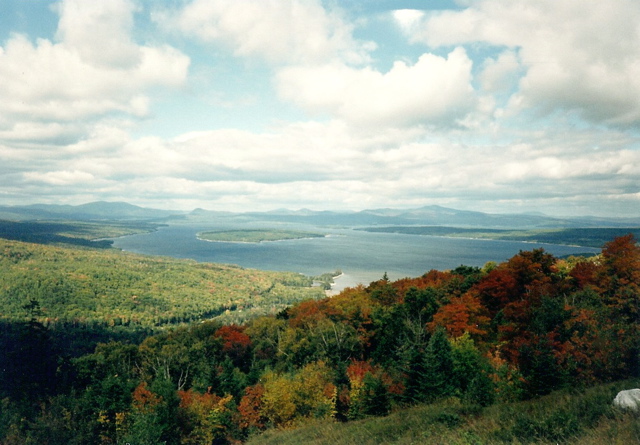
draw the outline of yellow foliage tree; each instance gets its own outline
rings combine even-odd
[[[337,388],[332,382],[331,371],[324,362],[315,362],[307,365],[295,374],[277,374],[270,371],[263,376],[264,393],[262,399],[261,414],[276,426],[286,428],[294,425],[302,420],[312,418],[329,418],[335,415],[336,411]]]

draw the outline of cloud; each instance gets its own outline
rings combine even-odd
[[[81,0],[68,0],[56,5],[60,16],[57,34],[58,39],[77,51],[84,62],[94,66],[109,68],[131,69],[140,64],[142,57],[140,49],[130,38],[130,34],[133,27],[133,20],[134,4],[126,0],[111,0],[104,2],[88,2]]]
[[[617,198],[607,204],[612,208],[637,203],[637,183],[640,152],[629,148],[638,142],[623,133],[563,129],[540,136],[533,130],[527,134],[515,129],[506,130],[504,143],[456,142],[448,133],[380,128],[373,132],[360,132],[340,121],[283,124],[263,133],[228,129],[188,133],[171,140],[154,137],[133,138],[121,129],[104,126],[83,141],[68,146],[55,157],[33,148],[29,155],[0,166],[5,192],[16,196],[27,191],[42,201],[63,202],[67,194],[94,199],[123,200],[152,207],[189,209],[197,207],[242,211],[278,208],[355,209],[382,207],[415,207],[429,203],[493,211],[497,203],[518,207],[547,205],[565,212],[575,201],[585,206],[608,194]],[[6,160],[9,156],[0,144],[0,156]],[[14,154],[26,154],[23,149]]]
[[[480,84],[481,82],[482,91],[490,93],[510,93],[517,85],[517,81],[522,69],[519,59],[515,51],[511,50],[505,50],[496,59],[490,58],[486,59],[483,64],[483,69],[479,76]]]
[[[67,185],[90,182],[94,180],[94,176],[89,173],[75,170],[73,171],[64,170],[62,171],[55,171],[43,173],[39,172],[26,172],[23,176],[26,182],[38,182],[50,185],[60,186],[61,185]]]
[[[234,54],[243,57],[257,57],[275,64],[322,63],[336,58],[352,63],[361,63],[368,60],[368,53],[372,48],[372,42],[359,42],[352,37],[353,26],[343,18],[338,10],[330,11],[325,9],[319,0],[247,0],[240,2],[231,2],[224,0],[195,0],[179,11],[166,11],[157,13],[156,19],[165,26],[196,37],[205,42],[220,43],[229,47]]]
[[[86,121],[113,113],[117,113],[138,118],[149,114],[149,89],[155,87],[178,87],[185,81],[190,58],[168,46],[153,47],[135,44],[130,35],[132,7],[125,1],[103,2],[66,1],[59,8],[61,16],[57,35],[60,41],[55,43],[42,38],[33,43],[25,35],[12,35],[0,50],[0,128],[7,131],[19,123],[32,122],[69,122]]]
[[[423,11],[410,9],[400,9],[392,12],[392,16],[403,32],[410,35],[414,33],[417,27],[420,23],[425,14]]]
[[[156,19],[168,28],[177,30],[211,44],[225,47],[238,57],[266,60],[272,64],[273,81],[280,99],[296,105],[313,115],[322,115],[345,120],[358,126],[395,126],[406,127],[425,124],[454,125],[463,121],[476,105],[476,98],[471,83],[472,63],[463,48],[456,48],[445,57],[424,52],[414,63],[397,60],[388,71],[382,72],[372,67],[371,52],[375,47],[369,42],[359,41],[353,37],[354,27],[339,10],[325,8],[321,2],[293,0],[277,1],[252,0],[239,3],[220,0],[195,0],[177,12],[161,12]],[[408,31],[418,22],[423,13],[411,10],[400,10],[393,13],[396,22]]]
[[[640,98],[637,18],[640,6],[626,0],[605,3],[473,0],[463,10],[431,12],[406,10],[355,17],[356,11],[333,8],[336,3],[317,0],[180,1],[181,9],[122,0],[99,2],[68,0],[58,5],[59,25],[53,39],[39,39],[14,33],[0,43],[0,171],[2,200],[18,204],[28,202],[80,203],[99,199],[120,200],[153,207],[190,209],[197,207],[237,210],[266,210],[277,208],[357,209],[379,207],[415,207],[431,203],[486,211],[533,210],[591,213],[589,205],[602,213],[637,213],[640,149],[636,130]],[[220,97],[238,107],[238,88],[255,102],[234,110],[205,98]],[[145,15],[155,8],[161,8],[154,23]],[[198,75],[188,77],[192,55]],[[367,34],[382,44],[375,52]]]
[[[474,106],[474,93],[471,84],[471,62],[463,48],[456,48],[446,58],[427,53],[422,55],[413,66],[397,60],[388,72],[382,73],[371,68],[355,69],[342,64],[331,64],[320,66],[297,66],[283,69],[278,73],[276,83],[281,97],[295,103],[312,112],[336,115],[354,124],[393,126],[402,126],[445,122],[463,118]]]
[[[516,109],[536,108],[549,112],[556,110],[574,111],[589,121],[618,125],[637,125],[640,121],[640,54],[637,50],[640,45],[640,28],[636,19],[640,14],[640,3],[630,0],[616,0],[609,2],[574,0],[561,1],[545,0],[538,1],[518,0],[507,2],[496,0],[478,0],[462,11],[443,11],[426,15],[419,31],[412,35],[412,41],[421,42],[433,47],[482,43],[517,51],[519,59],[526,71],[519,84],[519,90],[512,99],[511,106]]]

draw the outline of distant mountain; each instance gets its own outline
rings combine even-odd
[[[69,205],[60,205],[40,204],[24,206],[0,206],[0,219],[17,220],[57,220],[61,219],[76,220],[157,220],[183,214],[183,212],[145,208],[122,202],[108,202],[100,201],[75,206]]]
[[[419,225],[479,228],[527,229],[591,227],[621,227],[640,226],[640,219],[627,218],[623,219],[586,217],[582,218],[557,218],[539,214],[493,214],[474,211],[458,210],[435,205],[412,209],[393,209],[389,208],[365,210],[356,212],[315,211],[304,209],[295,211],[282,209],[265,212],[228,213],[214,212],[199,209],[186,216],[187,220],[203,222],[223,216],[229,218],[230,222],[234,219],[245,221],[310,224],[315,225],[356,227],[394,225]]]
[[[279,209],[266,212],[247,212],[237,213],[222,211],[213,211],[200,208],[187,212],[146,208],[123,202],[109,202],[99,201],[76,206],[42,204],[23,206],[0,206],[0,219],[19,221],[36,220],[111,220],[164,221],[180,219],[186,223],[207,223],[217,221],[223,221],[228,223],[253,221],[259,223],[290,223],[326,226],[362,227],[375,226],[445,226],[465,228],[534,229],[556,228],[623,227],[640,226],[640,218],[608,218],[596,217],[558,218],[536,213],[510,214],[495,214],[455,209],[434,205],[411,209],[400,209],[386,208],[357,211],[318,211],[306,209],[295,210]]]

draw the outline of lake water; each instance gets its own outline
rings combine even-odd
[[[313,276],[340,269],[344,274],[335,282],[334,291],[360,283],[367,284],[382,277],[386,271],[390,279],[419,276],[432,269],[443,270],[451,269],[463,264],[469,266],[482,266],[489,261],[501,262],[510,258],[521,250],[530,250],[540,247],[557,256],[588,252],[599,253],[599,249],[583,247],[515,242],[366,232],[347,229],[334,229],[307,227],[295,227],[328,234],[327,237],[257,243],[242,243],[210,242],[197,239],[197,232],[221,228],[212,226],[192,225],[170,225],[152,233],[128,236],[115,239],[114,246],[123,250],[139,253],[193,259],[200,262],[234,264],[249,268],[280,271],[293,271]]]

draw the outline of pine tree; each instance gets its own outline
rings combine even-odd
[[[408,351],[408,355],[404,372],[406,376],[405,383],[404,400],[408,403],[417,403],[424,402],[426,399],[425,377],[426,367],[426,358],[424,349],[413,348]]]
[[[430,339],[425,354],[425,362],[424,381],[423,386],[426,398],[432,400],[453,395],[455,390],[455,386],[453,381],[453,367],[452,349],[446,336],[446,332],[443,327],[438,327]]]
[[[363,398],[362,402],[364,414],[376,416],[384,416],[388,414],[390,410],[390,398],[386,386],[379,376],[375,376],[368,372],[363,379]]]

